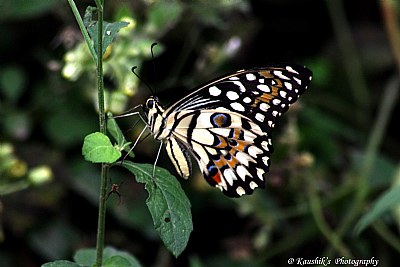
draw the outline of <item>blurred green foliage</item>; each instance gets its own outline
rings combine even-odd
[[[400,142],[396,116],[399,110],[398,96],[392,98],[393,109],[385,111],[385,99],[391,87],[399,88],[398,75],[381,20],[378,2],[370,1],[267,1],[216,0],[205,1],[106,1],[106,22],[130,22],[127,27],[121,28],[104,55],[107,98],[107,109],[118,114],[142,102],[149,91],[129,70],[136,65],[141,77],[155,87],[160,98],[168,104],[187,94],[187,90],[227,72],[277,61],[301,63],[313,70],[314,76],[310,89],[282,120],[273,136],[275,150],[266,190],[257,190],[253,196],[234,200],[228,199],[205,183],[200,173],[181,184],[191,201],[194,229],[186,251],[176,260],[170,255],[160,242],[145,204],[147,194],[143,185],[135,182],[132,175],[121,168],[112,168],[110,183],[120,184],[121,202],[113,193],[108,200],[106,242],[137,257],[143,266],[285,266],[289,258],[348,257],[362,259],[376,257],[385,267],[396,264],[400,248],[398,234],[399,222],[397,196]],[[0,266],[38,266],[50,260],[71,258],[80,247],[94,247],[99,183],[99,168],[84,161],[81,151],[84,136],[97,130],[95,67],[68,5],[62,1],[20,1],[2,0],[0,7],[0,143]],[[157,143],[148,138],[135,148],[135,160],[152,164],[157,151]],[[136,118],[119,119],[128,141],[134,141],[141,128],[141,124],[135,125]],[[375,130],[382,112],[387,112],[383,135],[377,135]],[[160,43],[155,49],[156,81],[151,60],[150,47],[154,41]],[[165,155],[161,155],[158,165],[173,170]],[[92,1],[77,2],[81,15]],[[359,235],[354,233],[358,221],[365,228]],[[371,141],[378,136],[378,144],[371,147]]]

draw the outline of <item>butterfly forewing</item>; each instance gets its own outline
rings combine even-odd
[[[302,66],[294,65],[275,65],[262,68],[244,70],[219,78],[197,89],[165,110],[151,113],[154,118],[149,118],[149,122],[159,121],[158,127],[151,128],[155,138],[166,142],[168,154],[179,174],[186,178],[188,173],[190,162],[187,152],[191,153],[196,160],[208,183],[219,188],[225,194],[231,197],[238,197],[245,194],[250,194],[258,187],[264,188],[264,181],[263,174],[269,170],[270,157],[273,150],[271,140],[271,131],[276,121],[299,97],[307,88],[311,79],[311,71]]]

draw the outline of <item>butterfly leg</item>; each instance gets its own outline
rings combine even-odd
[[[120,115],[112,116],[113,119],[119,118],[128,117],[136,115],[138,115],[143,119],[141,115],[140,116],[140,112],[133,112],[129,113]]]
[[[155,175],[156,165],[159,158],[159,157],[163,143],[164,142],[160,142],[160,144],[157,154],[156,159],[154,163],[153,168],[152,178],[154,179]]]
[[[141,132],[137,138],[135,142],[128,152],[124,157],[122,161],[124,161],[126,158],[133,150],[139,141],[141,137],[145,131],[148,127],[147,123],[146,125]]]
[[[145,131],[148,127],[147,123],[146,125],[141,132],[133,145],[130,151],[131,152],[135,147],[139,141],[141,137]]]

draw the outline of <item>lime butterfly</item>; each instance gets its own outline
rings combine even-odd
[[[226,195],[230,197],[238,197],[248,194],[252,194],[255,189],[265,187],[264,175],[269,169],[272,150],[271,133],[278,119],[305,91],[308,87],[312,77],[312,72],[305,67],[293,64],[277,64],[259,68],[241,70],[214,80],[199,87],[167,108],[163,107],[156,96],[150,96],[142,107],[144,113],[146,126],[144,130],[148,128],[155,139],[161,141],[166,147],[167,153],[179,175],[186,179],[191,176],[192,171],[191,156],[196,160],[206,180],[210,185],[218,188]]]

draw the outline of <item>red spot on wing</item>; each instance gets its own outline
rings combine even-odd
[[[219,171],[213,176],[211,176],[211,179],[215,181],[218,185],[219,184],[221,183],[221,178],[220,171]]]

